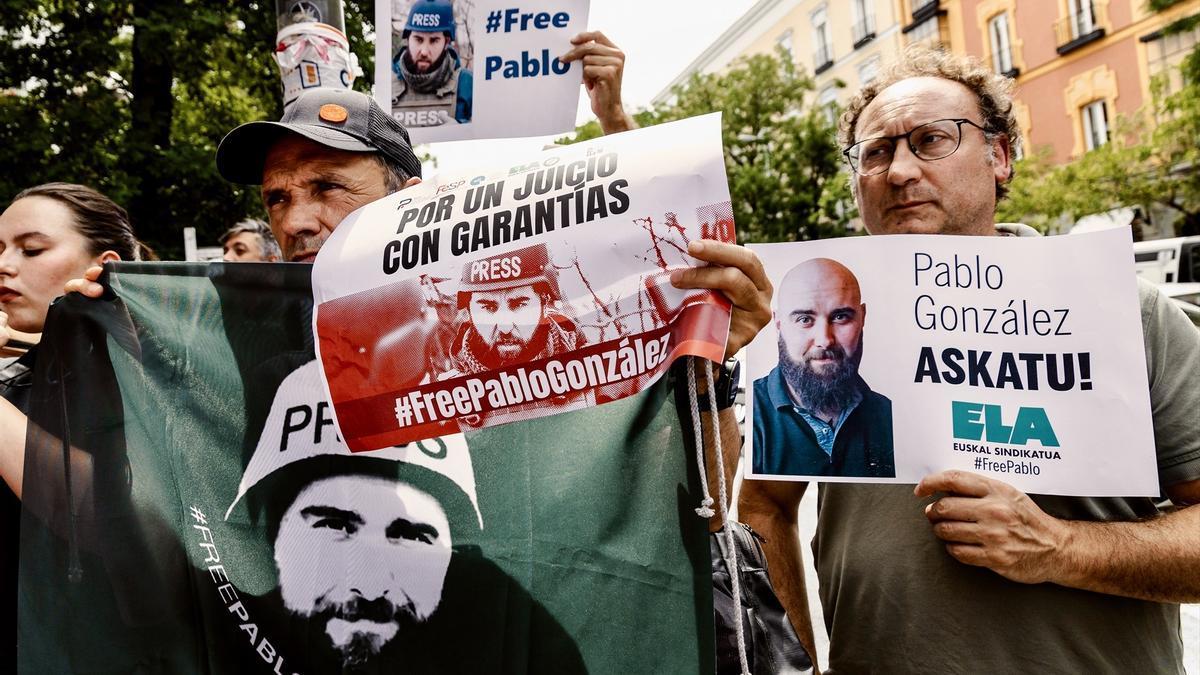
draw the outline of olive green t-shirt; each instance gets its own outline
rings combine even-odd
[[[940,673],[1040,672],[1044,673],[1183,673],[1179,605],[1150,602],[1072,589],[1048,583],[1031,585],[1012,582],[987,569],[962,564],[950,557],[922,512],[927,501],[914,498],[911,485],[821,484],[817,533],[812,542],[826,624],[830,634],[829,673]],[[1200,478],[1200,331],[1153,285],[1138,281],[1160,483],[1163,487]],[[1135,521],[1160,512],[1151,498],[1083,498],[1034,495],[1034,499],[1048,514],[1065,519],[1104,521]]]

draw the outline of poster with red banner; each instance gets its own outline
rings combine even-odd
[[[685,252],[691,239],[734,241],[734,226],[720,140],[720,115],[714,114],[557,148],[489,168],[435,177],[357,210],[334,231],[318,256],[313,270],[314,324],[319,359],[338,431],[352,451],[367,451],[462,431],[589,407],[631,396],[661,376],[676,357],[689,354],[720,361],[728,331],[730,308],[724,297],[713,292],[675,289],[670,282],[671,270],[701,264]]]

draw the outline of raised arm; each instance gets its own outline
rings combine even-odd
[[[573,48],[559,58],[564,64],[581,60],[583,68],[583,81],[589,96],[593,113],[597,116],[602,130],[606,135],[637,128],[636,122],[625,111],[622,103],[621,88],[625,57],[625,53],[600,31],[591,31],[578,34],[571,41]]]

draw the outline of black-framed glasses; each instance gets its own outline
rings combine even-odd
[[[904,138],[912,154],[922,160],[929,161],[941,159],[951,155],[960,147],[962,135],[961,126],[966,123],[987,133],[985,128],[964,117],[938,120],[920,125],[903,134],[865,139],[845,148],[843,154],[855,172],[863,176],[875,175],[886,171],[890,166],[895,154],[896,144]]]

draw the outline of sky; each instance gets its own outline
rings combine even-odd
[[[622,96],[627,111],[648,107],[652,98],[754,4],[753,0],[591,0],[588,30],[600,30],[626,53],[626,63],[623,77]],[[480,141],[432,144],[424,147],[437,159],[437,168],[427,167],[427,175],[464,168],[480,161]],[[563,134],[546,137],[484,141],[488,156],[535,152]],[[577,123],[582,124],[593,118],[586,94],[581,85]]]

